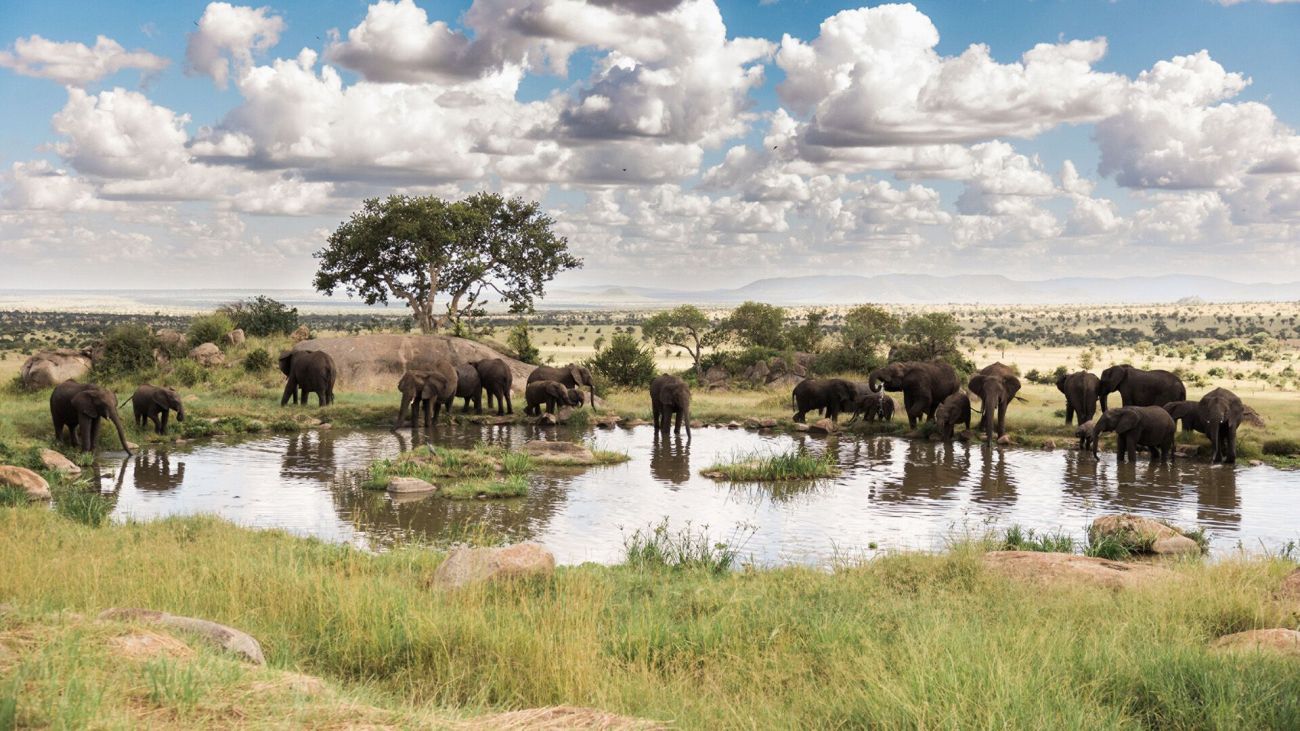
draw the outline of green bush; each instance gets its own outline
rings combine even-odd
[[[208,371],[193,360],[186,359],[175,362],[166,379],[169,385],[179,384],[186,387],[191,387],[208,379]]]
[[[883,365],[883,361],[874,351],[857,349],[844,346],[840,346],[816,355],[812,365],[812,372],[817,375],[827,375],[851,372],[867,373]]]
[[[299,311],[273,299],[260,295],[254,298],[237,302],[223,306],[219,311],[228,316],[235,326],[244,330],[247,335],[263,337],[274,335],[289,335],[299,326]]]
[[[269,370],[274,364],[274,360],[267,350],[260,348],[248,353],[245,357],[243,362],[243,366],[246,371],[252,373],[260,373]]]
[[[236,327],[229,316],[223,313],[218,312],[209,315],[197,316],[192,319],[188,333],[188,341],[193,347],[205,343],[220,343],[222,338]]]
[[[155,366],[154,350],[157,346],[157,339],[147,326],[139,324],[122,324],[110,330],[104,340],[102,353],[95,358],[94,371],[98,377],[110,378],[134,374],[151,368]]]
[[[527,325],[522,322],[512,327],[507,337],[507,345],[515,354],[515,358],[525,363],[536,365],[540,363],[540,352],[532,343]]]
[[[588,367],[601,379],[610,384],[628,387],[647,385],[658,374],[653,354],[649,348],[643,345],[632,335],[625,333],[619,333],[612,336],[608,345],[587,362]]]
[[[1288,438],[1278,438],[1265,441],[1262,445],[1262,450],[1264,454],[1276,456],[1283,456],[1300,455],[1300,440]]]

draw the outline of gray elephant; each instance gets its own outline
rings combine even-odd
[[[864,383],[855,383],[855,393],[852,416],[849,423],[856,422],[860,417],[865,421],[873,421],[882,417],[882,402],[888,396],[870,391],[869,387]]]
[[[178,422],[183,422],[185,417],[183,403],[175,390],[157,387],[147,384],[143,384],[137,388],[132,397],[132,403],[135,423],[141,428],[145,427],[146,421],[150,421],[154,424],[155,432],[160,435],[166,432],[170,412],[175,410]]]
[[[284,353],[279,357],[280,370],[288,377],[282,397],[281,406],[286,405],[292,396],[295,404],[299,403],[299,394],[303,405],[307,404],[309,394],[316,393],[319,407],[334,403],[334,386],[337,371],[332,357],[327,353],[320,351],[291,350]]]
[[[1126,460],[1136,462],[1137,447],[1144,447],[1150,451],[1152,462],[1172,460],[1174,446],[1175,424],[1172,417],[1160,406],[1129,406],[1109,410],[1097,419],[1091,434],[1094,458],[1097,454],[1097,448],[1101,435],[1107,432],[1115,432],[1117,436],[1117,460],[1122,463]]]
[[[91,384],[82,384],[72,380],[67,380],[54,388],[50,398],[50,408],[56,441],[63,441],[63,433],[65,426],[68,433],[67,443],[87,452],[93,452],[99,438],[100,420],[107,417],[116,429],[123,449],[129,456],[131,452],[125,438],[123,426],[118,413],[116,397],[110,390]]]
[[[481,386],[486,391],[488,408],[492,408],[495,399],[497,415],[513,414],[511,395],[513,373],[510,367],[502,358],[492,358],[478,361],[472,363],[477,372]]]
[[[575,388],[568,388],[566,392],[569,400],[570,404],[579,407],[583,406],[585,401],[585,396],[581,391]]]
[[[940,430],[941,437],[945,441],[949,441],[953,438],[956,424],[964,424],[966,429],[969,430],[972,416],[971,404],[968,395],[962,391],[958,391],[945,399],[935,411],[935,423]]]
[[[1198,401],[1183,400],[1166,403],[1163,407],[1181,428],[1183,432],[1193,431],[1206,434],[1207,430],[1200,418]]]
[[[882,421],[891,422],[896,409],[896,404],[893,398],[887,394],[881,392],[878,410],[879,417]]]
[[[986,441],[992,441],[995,435],[1000,439],[1005,433],[1005,415],[1010,402],[1017,397],[1021,384],[1013,369],[1001,363],[997,362],[982,369],[969,380],[970,393],[980,399],[982,414],[980,425],[984,432]]]
[[[539,366],[528,376],[527,383],[530,384],[539,381],[555,381],[571,388],[588,387],[590,391],[590,403],[593,410],[595,410],[595,402],[594,383],[590,371],[585,367],[571,363],[562,367],[544,366]]]
[[[467,363],[456,366],[458,380],[457,385],[456,398],[464,398],[462,413],[468,413],[471,403],[473,403],[476,414],[482,414],[482,385],[477,368],[472,364]]]
[[[1097,376],[1086,371],[1080,371],[1072,374],[1063,374],[1056,379],[1055,384],[1057,388],[1066,398],[1065,422],[1068,426],[1076,417],[1080,424],[1094,419],[1099,399],[1100,380]]]
[[[566,385],[557,381],[543,380],[528,382],[525,391],[526,406],[524,413],[530,416],[540,416],[542,404],[546,406],[546,413],[554,414],[558,406],[578,406],[581,402],[572,400],[569,394],[570,390]]]
[[[902,391],[904,395],[903,404],[908,417],[909,428],[915,429],[918,422],[923,416],[933,420],[935,412],[942,401],[960,389],[956,373],[950,364],[935,361],[929,362],[907,361],[889,364],[870,372],[868,384],[872,391],[878,392],[882,390],[894,392]]]
[[[1092,453],[1095,457],[1097,453],[1096,442],[1093,432],[1095,425],[1093,419],[1079,424],[1074,434],[1078,439],[1078,450],[1082,453]]]
[[[399,380],[397,386],[402,397],[395,426],[401,427],[407,418],[408,408],[410,409],[410,424],[412,428],[416,427],[419,413],[422,405],[425,382],[431,375],[428,371],[420,370],[408,370]]]
[[[1213,447],[1212,462],[1232,464],[1236,461],[1237,430],[1243,419],[1246,409],[1240,398],[1235,393],[1223,388],[1216,388],[1203,396],[1198,403],[1198,418]]]
[[[792,400],[795,413],[793,419],[797,422],[803,422],[808,411],[825,409],[827,417],[836,422],[840,413],[847,412],[852,413],[855,407],[856,388],[852,382],[844,379],[806,379],[796,385],[792,392]]]
[[[691,393],[688,384],[682,379],[676,376],[664,374],[657,377],[650,384],[650,395],[655,433],[668,433],[674,417],[675,421],[672,431],[679,434],[685,422],[687,438],[691,438],[690,415]]]
[[[426,364],[426,370],[422,371],[419,386],[418,398],[412,398],[412,429],[415,427],[417,413],[422,409],[424,428],[429,429],[445,409],[450,420],[454,400],[457,392],[459,377],[457,368],[444,358]],[[407,400],[404,392],[403,401]]]
[[[1181,380],[1173,373],[1163,370],[1146,371],[1129,365],[1118,365],[1105,369],[1099,380],[1100,385],[1098,393],[1103,413],[1107,411],[1109,394],[1116,391],[1120,393],[1123,406],[1162,406],[1167,403],[1186,399],[1186,389]]]

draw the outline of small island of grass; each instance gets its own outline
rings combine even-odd
[[[734,455],[730,461],[717,463],[703,470],[701,475],[715,479],[741,482],[752,481],[783,481],[820,479],[838,476],[840,472],[832,455],[816,455],[804,449],[795,449],[780,453],[765,453],[753,452]]]
[[[521,497],[528,493],[527,475],[539,469],[550,467],[579,467],[615,464],[629,459],[625,453],[589,449],[582,445],[563,442],[529,442],[515,452],[498,446],[481,444],[469,449],[462,449],[437,446],[422,446],[390,459],[383,459],[372,463],[362,484],[364,488],[381,490],[388,487],[394,478],[414,478],[436,485],[440,495],[452,499],[497,498]]]

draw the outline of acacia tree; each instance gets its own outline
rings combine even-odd
[[[701,362],[703,349],[717,344],[721,337],[707,316],[695,306],[687,304],[674,309],[658,313],[646,320],[642,327],[642,335],[659,346],[670,345],[686,350],[692,357],[697,378],[702,379]]]
[[[385,199],[367,199],[361,208],[331,234],[325,248],[313,254],[321,262],[313,284],[318,291],[329,295],[339,288],[369,304],[388,303],[391,298],[402,300],[411,308],[415,322],[424,334],[482,312],[485,301],[494,294],[515,313],[531,311],[535,299],[558,273],[580,267],[583,262],[569,253],[567,240],[553,233],[554,220],[541,211],[538,203],[481,192],[459,201],[449,202],[434,196],[392,195]],[[439,293],[448,297],[444,312],[437,315],[436,302]]]

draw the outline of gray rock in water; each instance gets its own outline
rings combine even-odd
[[[527,455],[535,462],[542,464],[550,463],[581,464],[594,464],[596,455],[587,447],[573,442],[533,440],[525,443],[516,450]]]
[[[437,486],[425,480],[413,477],[405,477],[399,476],[390,478],[386,488],[389,492],[401,494],[424,493],[433,492],[438,490]]]
[[[828,434],[833,433],[837,430],[835,423],[829,418],[822,418],[815,422],[809,427],[811,431]]]
[[[206,620],[174,615],[159,611],[137,608],[115,608],[106,610],[99,615],[99,619],[107,621],[132,622],[154,624],[192,634],[199,637],[225,651],[233,653],[254,664],[265,665],[265,659],[259,642],[250,635],[239,630]]]
[[[436,570],[431,583],[435,588],[453,589],[485,581],[550,576],[555,570],[555,559],[552,553],[540,544],[529,542],[505,547],[489,548],[470,548],[466,547],[455,549]]]

